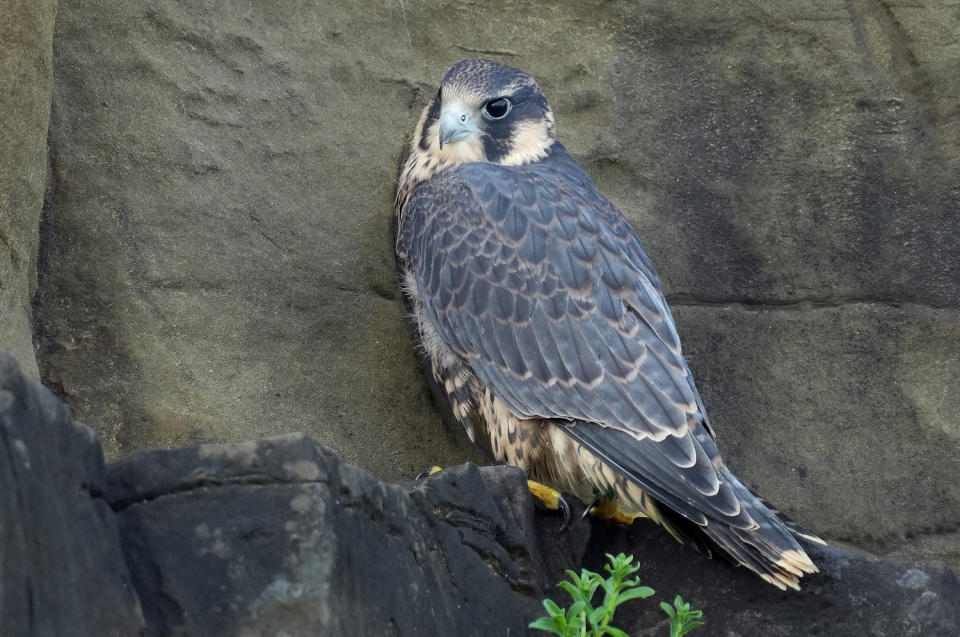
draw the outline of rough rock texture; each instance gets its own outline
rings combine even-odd
[[[636,523],[628,529],[607,527],[595,522],[585,562],[597,571],[605,552],[635,552],[642,566],[641,581],[658,591],[654,599],[670,601],[677,592],[703,612],[708,626],[691,634],[730,637],[801,637],[855,635],[878,637],[951,637],[960,632],[960,586],[954,573],[943,562],[893,561],[831,547],[810,547],[810,554],[822,572],[803,579],[801,593],[781,592],[758,581],[743,570],[678,547],[674,541],[649,524]],[[618,612],[617,621],[632,637],[664,636],[658,604],[633,604]]]
[[[305,435],[294,434],[241,444],[210,444],[180,449],[139,451],[105,468],[97,439],[90,429],[69,418],[66,407],[38,384],[21,375],[9,357],[0,351],[0,450],[8,460],[0,466],[0,634],[22,637],[76,635],[244,637],[338,635],[390,636],[435,635],[521,635],[541,610],[539,600],[547,594],[564,605],[564,595],[552,587],[564,568],[600,567],[603,552],[625,550],[640,556],[643,582],[657,588],[659,600],[679,592],[706,611],[710,635],[774,636],[853,635],[948,637],[960,631],[960,584],[950,570],[940,562],[893,562],[832,548],[814,554],[824,573],[805,579],[803,593],[780,593],[748,572],[684,549],[650,524],[637,524],[628,529],[581,518],[575,503],[573,527],[559,534],[559,515],[535,510],[519,469],[460,464],[415,484],[387,484],[346,463]],[[624,605],[616,621],[634,637],[665,634],[664,622],[653,602]]]
[[[144,624],[120,546],[117,518],[103,497],[105,484],[103,455],[94,431],[72,419],[66,406],[37,382],[22,375],[14,359],[0,348],[0,635],[24,637],[60,637],[66,635],[81,637],[129,637],[138,633]]]
[[[304,436],[295,434],[254,443],[210,445],[179,450],[137,452],[110,466],[108,494],[119,514],[126,553],[152,635],[250,636],[255,635],[486,635],[495,621],[495,634],[522,635],[538,605],[535,596],[546,586],[533,532],[533,510],[521,471],[465,465],[453,468],[441,480],[414,487],[384,484],[363,470],[341,463],[334,454]]]
[[[31,375],[38,376],[38,371],[31,340],[32,334],[30,304],[36,285],[36,265],[38,245],[38,228],[46,178],[46,145],[50,109],[52,66],[52,42],[56,0],[4,0],[0,13],[0,118],[0,345],[14,353]]]
[[[731,466],[766,496],[820,533],[880,552],[941,556],[960,567],[960,423],[960,291],[956,266],[960,261],[960,73],[960,11],[951,3],[711,3],[628,1],[569,3],[268,3],[61,0],[57,22],[51,151],[52,185],[45,216],[37,322],[42,375],[102,437],[110,458],[146,446],[210,440],[230,441],[301,429],[385,480],[411,475],[426,463],[454,464],[471,453],[440,427],[404,333],[394,287],[389,227],[392,184],[407,136],[446,65],[464,56],[487,55],[526,68],[541,80],[557,111],[560,137],[637,226],[661,272],[692,364]]]
[[[61,4],[56,33],[56,72],[51,143],[52,184],[44,228],[43,271],[37,314],[44,381],[59,391],[82,419],[96,427],[111,458],[145,446],[214,440],[242,440],[301,429],[386,478],[413,474],[428,463],[450,464],[469,456],[471,449],[439,429],[395,302],[389,204],[403,137],[422,89],[404,72],[412,60],[404,31],[395,29],[400,9],[373,11],[358,3],[326,8],[293,3],[67,2]]]
[[[465,465],[450,468],[416,485],[383,484],[300,434],[247,443],[137,452],[109,466],[107,494],[119,514],[126,553],[149,626],[148,635],[374,635],[521,635],[542,609],[539,602],[545,595],[567,605],[564,593],[553,588],[565,568],[579,569],[581,563],[600,571],[604,552],[635,552],[643,566],[642,579],[667,599],[677,591],[706,611],[711,635],[775,636],[852,635],[949,637],[960,631],[960,583],[943,563],[893,562],[831,548],[814,552],[823,574],[805,579],[802,593],[779,592],[749,573],[683,548],[652,524],[639,523],[628,529],[578,517],[569,532],[558,533],[559,515],[535,511],[521,473],[514,468]],[[616,622],[635,637],[665,634],[664,622],[656,603],[626,605]]]

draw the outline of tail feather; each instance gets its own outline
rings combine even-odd
[[[700,498],[683,481],[681,468],[677,467],[678,481],[652,480],[649,474],[662,477],[670,467],[645,465],[638,461],[657,458],[651,451],[659,442],[648,439],[638,439],[624,433],[590,425],[564,428],[563,432],[573,438],[608,468],[599,473],[606,475],[618,474],[629,482],[615,494],[627,504],[631,503],[666,528],[678,539],[703,549],[706,544],[712,544],[733,561],[753,571],[766,581],[781,589],[799,589],[799,577],[819,571],[796,539],[801,538],[818,544],[824,541],[769,504],[746,486],[722,464],[715,465],[721,488],[734,495],[740,507],[737,511],[711,506],[708,499]],[[637,497],[636,491],[646,495]]]
[[[744,566],[758,575],[764,580],[782,590],[789,588],[799,591],[799,575],[783,568],[777,563],[760,556],[753,545],[736,536],[729,527],[719,524],[715,524],[704,528],[704,534],[717,543],[736,564]]]
[[[741,483],[742,486],[780,520],[784,527],[788,529],[792,534],[805,540],[816,544],[823,545],[828,544],[824,540],[812,532],[772,505],[765,499],[759,495],[756,491],[748,486]]]
[[[725,468],[721,468],[721,472],[734,488],[741,503],[756,523],[755,528],[745,529],[727,526],[720,520],[711,519],[702,530],[704,534],[723,548],[738,562],[756,573],[768,582],[782,589],[791,588],[799,591],[799,578],[806,574],[817,573],[818,569],[794,537],[813,538],[820,543],[824,542],[770,505],[742,483]]]

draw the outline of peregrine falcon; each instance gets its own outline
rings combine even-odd
[[[684,357],[675,324],[653,266],[633,228],[556,139],[554,114],[538,84],[525,72],[493,61],[468,59],[451,66],[419,120],[398,182],[396,202],[396,254],[402,289],[424,357],[456,416],[471,438],[486,440],[496,460],[523,468],[531,478],[592,502],[600,493],[611,502],[621,518],[650,517],[679,539],[705,550],[717,549],[779,588],[798,588],[798,577],[818,571],[795,537],[821,543],[820,539],[765,502],[730,471],[721,459],[712,427]]]

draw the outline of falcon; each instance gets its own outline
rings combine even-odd
[[[451,67],[419,119],[398,181],[395,210],[396,254],[401,287],[421,351],[451,410],[472,440],[487,441],[495,460],[523,468],[531,479],[594,503],[616,520],[650,517],[678,539],[706,551],[718,550],[777,587],[798,589],[798,578],[818,570],[796,539],[824,542],[763,500],[727,468],[718,451],[715,434],[682,353],[679,337],[658,276],[634,229],[557,140],[554,114],[537,82],[523,71],[489,60],[464,60]]]

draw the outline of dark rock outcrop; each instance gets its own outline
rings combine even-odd
[[[72,419],[66,406],[37,382],[22,375],[15,360],[0,348],[0,635],[14,637],[126,637],[138,634],[144,624],[121,550],[118,520],[105,498],[104,462],[99,442],[93,430]]]
[[[657,590],[656,599],[670,601],[676,593],[703,611],[708,623],[702,634],[735,637],[826,637],[862,635],[876,637],[952,637],[960,632],[960,584],[952,570],[941,562],[893,561],[835,547],[808,546],[808,551],[822,572],[802,579],[800,592],[781,592],[758,581],[747,572],[717,560],[704,561],[703,556],[679,546],[651,525],[636,523],[630,528],[608,528],[594,523],[586,564],[601,564],[603,552],[634,553],[642,565],[641,580]],[[653,605],[627,605],[618,617],[632,637],[664,635],[664,631],[644,629],[661,620],[661,612]]]
[[[100,446],[91,430],[70,419],[64,406],[36,383],[24,378],[6,354],[0,351],[0,450],[9,463],[0,466],[1,550],[0,634],[22,637],[72,635],[247,637],[337,635],[523,635],[545,594],[564,604],[563,594],[552,587],[565,568],[600,567],[603,552],[634,552],[642,565],[643,582],[656,588],[660,600],[678,592],[706,612],[707,635],[775,636],[854,635],[949,637],[960,631],[960,585],[951,570],[936,562],[893,562],[831,548],[814,553],[823,573],[805,579],[802,593],[779,593],[749,573],[682,548],[654,527],[638,523],[628,529],[586,520],[558,534],[559,515],[535,510],[521,473],[516,468],[457,465],[417,484],[385,484],[364,471],[344,463],[307,436],[295,434],[255,442],[143,451],[103,468]],[[666,634],[664,622],[654,603],[634,602],[621,608],[616,622],[635,637]]]
[[[221,636],[244,635],[478,635],[523,633],[545,583],[533,525],[533,511],[521,473],[515,470],[464,465],[449,469],[441,479],[414,486],[383,484],[364,471],[345,464],[306,436],[297,434],[237,445],[209,445],[179,450],[138,452],[110,467],[108,492],[119,515],[126,554],[152,634]]]

